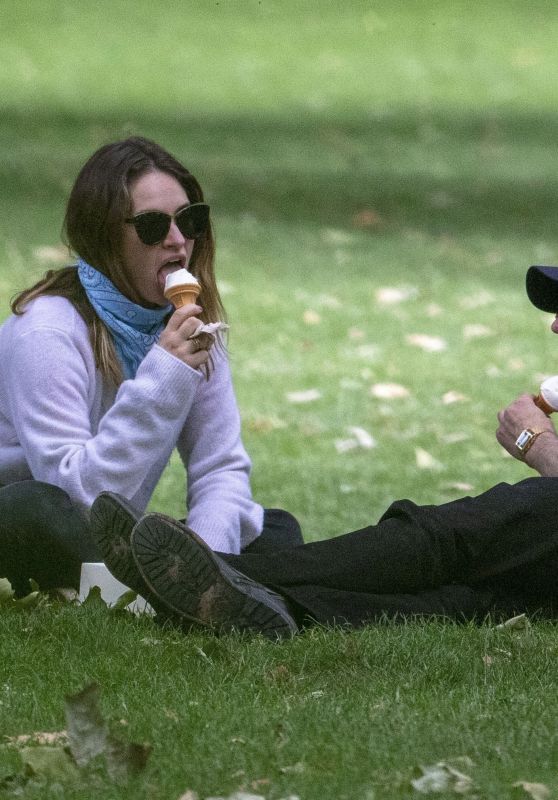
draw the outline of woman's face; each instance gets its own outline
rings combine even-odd
[[[130,288],[126,293],[135,303],[150,306],[163,306],[169,304],[164,295],[165,278],[168,274],[180,268],[188,268],[194,245],[194,240],[185,238],[172,220],[168,234],[162,241],[154,245],[146,245],[140,240],[133,224],[124,223],[122,246],[123,270]],[[138,178],[130,187],[131,207],[130,218],[144,211],[160,211],[173,215],[190,202],[185,190],[173,176],[161,171],[152,171]]]

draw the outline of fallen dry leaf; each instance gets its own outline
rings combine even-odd
[[[397,399],[407,397],[411,394],[406,387],[396,383],[379,383],[373,385],[370,389],[370,394],[375,397],[381,399]]]
[[[66,746],[68,743],[68,735],[66,730],[50,732],[36,732],[29,734],[24,734],[16,736],[5,736],[4,738],[7,745],[16,747],[25,746],[30,744],[39,745],[59,745]]]
[[[410,334],[406,336],[406,341],[412,345],[418,347],[426,352],[441,352],[447,348],[447,342],[440,337],[417,333],[415,334]]]
[[[67,263],[70,259],[68,248],[61,245],[57,246],[47,246],[49,245],[36,248],[33,252],[34,257],[38,260],[43,263],[62,264]]]
[[[467,775],[463,773],[447,762],[439,762],[433,765],[419,767],[422,774],[419,778],[412,780],[411,783],[415,790],[424,794],[437,794],[445,792],[453,792],[457,794],[466,794],[473,790],[474,786],[472,779]]]
[[[108,728],[104,720],[99,706],[100,688],[98,684],[92,683],[76,694],[66,696],[65,705],[68,736],[73,757],[78,766],[83,766],[87,764],[94,758],[105,751],[107,744]]]
[[[345,429],[351,434],[351,437],[346,439],[336,439],[334,443],[336,449],[338,453],[343,453],[357,448],[370,449],[376,447],[376,442],[372,436],[363,428],[355,426],[349,426]]]
[[[549,787],[541,783],[535,783],[524,781],[519,781],[512,784],[513,787],[522,789],[532,800],[547,800],[551,795]]]
[[[289,392],[285,395],[288,402],[295,404],[301,404],[313,402],[321,398],[323,394],[317,389],[308,389],[308,390]]]
[[[49,590],[49,596],[54,599],[60,600],[61,602],[68,603],[79,603],[79,593],[76,589],[72,588],[64,587],[59,587]]]
[[[180,796],[177,800],[198,800],[198,796],[197,793],[191,790],[188,790]]]
[[[448,489],[452,489],[461,492],[470,492],[474,490],[474,486],[471,484],[463,482],[450,482],[443,485],[443,488]]]
[[[258,794],[258,795],[253,794],[242,791],[236,791],[226,797],[222,796],[216,797],[213,796],[205,798],[205,800],[267,800],[264,796]]]
[[[352,434],[357,442],[358,446],[364,449],[371,449],[376,446],[376,442],[372,436],[364,429],[360,427],[354,426],[348,426],[347,428],[348,432]]]
[[[484,654],[482,658],[483,662],[486,667],[489,667],[493,665],[494,659],[493,657],[487,654]]]
[[[248,430],[259,433],[266,433],[275,430],[285,428],[287,427],[287,423],[275,416],[261,416],[247,419],[245,424]]]
[[[455,390],[451,390],[442,395],[442,404],[447,405],[459,402],[464,402],[469,400],[469,398],[461,393]]]
[[[522,613],[507,620],[497,625],[495,629],[506,629],[510,628],[519,629],[527,629],[531,627],[531,624],[525,613]]]
[[[415,454],[416,464],[419,469],[424,469],[439,470],[442,468],[442,464],[438,461],[427,451],[421,448],[415,448]]]
[[[487,326],[483,324],[477,323],[479,324],[468,324],[463,327],[463,336],[465,340],[470,340],[476,338],[482,338],[492,336],[494,335],[494,331]]]
[[[152,749],[148,744],[121,741],[110,733],[99,706],[100,688],[98,684],[92,683],[76,694],[65,696],[65,712],[70,750],[74,761],[80,767],[86,766],[91,760],[100,755],[104,756],[108,773],[114,781],[123,781],[144,769]]]
[[[418,295],[418,290],[414,287],[381,287],[376,290],[375,295],[376,302],[381,305],[393,305],[398,304]]]
[[[316,325],[320,323],[322,318],[318,313],[314,311],[309,309],[304,312],[303,316],[303,320],[305,324],[310,325]]]

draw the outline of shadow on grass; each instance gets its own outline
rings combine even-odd
[[[558,115],[504,115],[480,116],[413,112],[366,118],[318,115],[283,117],[160,116],[84,114],[78,116],[60,112],[3,110],[0,122],[0,180],[11,202],[40,202],[64,199],[83,160],[100,144],[136,132],[155,138],[184,160],[199,178],[219,215],[254,213],[260,220],[297,221],[340,227],[351,225],[359,212],[372,209],[386,229],[407,227],[451,234],[474,232],[484,235],[513,234],[554,237],[558,215],[558,179],[554,167],[554,144],[558,138]]]

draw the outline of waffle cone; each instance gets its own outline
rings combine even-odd
[[[557,410],[548,403],[544,398],[542,394],[538,394],[534,399],[535,404],[546,414],[549,415],[553,413]]]
[[[165,297],[173,304],[176,309],[180,308],[186,305],[195,303],[202,288],[197,284],[187,284],[189,285],[175,286],[165,292]]]

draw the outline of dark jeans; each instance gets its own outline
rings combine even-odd
[[[73,504],[65,492],[52,485],[30,480],[16,483],[0,488],[0,577],[7,577],[18,595],[25,595],[30,591],[29,578],[33,578],[45,590],[57,587],[73,587],[78,589],[82,562],[102,560],[91,537],[86,515]]]
[[[297,608],[319,622],[358,625],[381,618],[414,615],[443,615],[458,619],[479,619],[489,613],[508,614],[523,611],[537,611],[553,617],[558,591],[558,478],[531,478],[514,485],[500,484],[475,498],[464,498],[439,506],[418,506],[407,499],[393,503],[377,524],[345,535],[296,547],[288,553],[226,555],[227,562],[255,580],[274,588],[295,603]]]
[[[65,492],[57,487],[37,481],[29,480],[0,487],[0,577],[7,577],[18,595],[25,595],[30,591],[29,578],[33,578],[43,590],[59,587],[79,588],[81,564],[88,561],[101,561],[102,557],[92,539],[86,514],[76,507]],[[298,522],[290,513],[279,509],[265,509],[263,533],[246,548],[244,552],[267,553],[301,544],[303,540]]]

